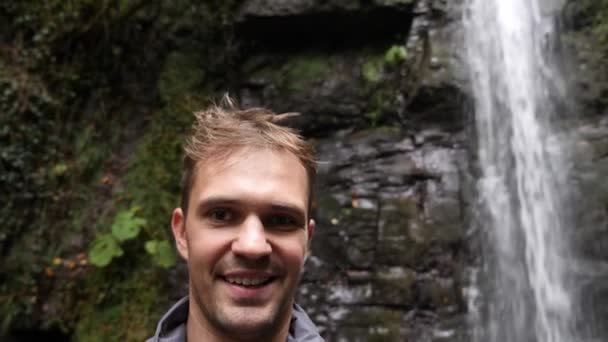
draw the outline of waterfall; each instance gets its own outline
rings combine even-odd
[[[474,97],[478,163],[480,175],[477,185],[478,202],[476,220],[483,233],[483,262],[476,275],[481,302],[474,333],[475,342],[577,342],[581,340],[574,327],[576,316],[575,294],[567,267],[569,255],[568,236],[573,225],[569,224],[568,186],[565,180],[569,167],[567,142],[557,137],[551,126],[560,113],[560,100],[565,100],[565,85],[558,70],[556,12],[561,5],[558,1],[540,0],[466,0],[464,19],[464,40],[471,84]]]

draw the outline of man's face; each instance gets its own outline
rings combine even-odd
[[[180,208],[173,212],[172,225],[179,253],[187,260],[190,277],[191,313],[202,326],[225,336],[270,336],[289,324],[293,299],[308,249],[308,245],[314,228],[314,222],[308,218],[308,180],[306,170],[295,156],[288,152],[263,149],[236,150],[228,159],[199,165],[190,197],[188,214],[185,218]]]

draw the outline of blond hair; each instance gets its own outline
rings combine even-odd
[[[259,108],[239,109],[231,98],[225,95],[219,105],[213,105],[204,110],[194,113],[195,121],[192,134],[184,146],[184,169],[182,179],[182,186],[181,207],[185,214],[187,213],[190,194],[195,179],[196,167],[199,162],[209,162],[213,160],[222,160],[235,151],[244,148],[259,148],[288,151],[297,157],[306,170],[309,184],[309,211],[312,197],[312,190],[316,173],[316,165],[314,147],[293,129],[279,124],[287,118],[297,115],[299,113],[289,113],[277,114],[265,108]]]

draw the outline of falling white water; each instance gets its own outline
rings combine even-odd
[[[556,28],[555,11],[559,5],[558,1],[540,0],[467,0],[465,12],[465,43],[475,103],[475,114],[479,165],[481,177],[478,183],[479,205],[478,221],[485,231],[483,275],[477,274],[478,279],[487,278],[482,290],[484,304],[474,333],[476,342],[579,342],[573,328],[573,296],[566,270],[568,220],[564,194],[567,188],[564,179],[567,172],[567,153],[553,136],[550,122],[555,118],[558,105],[554,99],[560,97],[564,87],[557,69],[552,65]]]

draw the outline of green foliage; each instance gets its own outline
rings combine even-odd
[[[100,267],[104,267],[110,264],[113,258],[122,256],[124,254],[123,251],[115,237],[111,234],[104,234],[99,237],[93,242],[89,253],[90,261],[93,265]]]
[[[363,64],[361,71],[362,76],[367,82],[372,83],[376,83],[380,81],[382,77],[382,74],[384,66],[384,60],[376,57],[370,60]]]
[[[175,97],[167,97],[167,104],[153,116],[152,121],[145,135],[136,149],[134,159],[125,176],[123,193],[131,195],[133,204],[141,208],[140,215],[147,220],[147,224],[144,228],[146,238],[165,239],[169,236],[168,223],[167,219],[173,209],[177,206],[180,190],[181,171],[182,161],[182,149],[184,138],[192,125],[192,112],[201,108],[204,100],[199,97],[203,91],[196,92],[190,91]],[[172,68],[173,62],[169,59],[166,68]],[[170,88],[185,87],[182,85],[175,85]],[[188,78],[177,77],[176,80],[184,80]]]
[[[174,264],[176,257],[169,239],[168,218],[178,199],[182,140],[191,123],[191,111],[200,109],[210,91],[202,82],[218,75],[228,81],[235,48],[231,43],[232,12],[239,3],[231,1],[195,3],[191,1],[155,2],[136,0],[0,1],[0,173],[0,191],[4,199],[0,211],[0,254],[0,279],[6,280],[0,285],[1,341],[5,331],[18,327],[23,330],[57,327],[69,333],[75,330],[74,341],[141,341],[150,335],[163,303],[164,268]],[[75,267],[74,261],[55,265],[53,259],[83,261]],[[134,208],[141,210],[113,212],[112,208]],[[111,261],[122,255],[120,266]],[[151,87],[158,80],[158,88]]]
[[[79,341],[141,341],[153,334],[153,327],[160,314],[159,310],[167,306],[158,304],[167,301],[160,291],[163,277],[145,270],[165,269],[175,265],[176,259],[173,244],[169,242],[170,234],[168,219],[173,208],[177,205],[180,190],[182,143],[192,123],[192,112],[201,108],[206,100],[203,96],[207,91],[201,88],[204,74],[197,54],[181,50],[168,56],[160,73],[158,89],[164,105],[149,118],[150,122],[145,134],[139,141],[130,165],[123,177],[121,186],[116,193],[123,203],[139,209],[118,213],[113,223],[121,222],[129,226],[135,221],[141,223],[141,228],[136,238],[118,245],[125,253],[119,268],[115,262],[98,269],[100,278],[108,278],[109,283],[118,283],[118,289],[95,288],[97,293],[107,293],[97,306],[82,309],[84,318],[78,322],[74,338]],[[161,267],[154,269],[153,264]],[[90,298],[87,303],[95,302]],[[138,217],[146,221],[137,221]]]
[[[566,6],[571,6],[575,7],[578,16],[579,16],[584,28],[596,39],[599,45],[598,45],[604,52],[608,52],[608,26],[608,0],[569,0],[569,4]]]
[[[204,79],[204,73],[202,68],[199,64],[201,60],[201,56],[196,53],[188,54],[181,52],[173,52],[167,56],[165,66],[161,72],[158,83],[158,88],[161,98],[165,103],[169,103],[173,100],[182,96],[193,92],[201,86]]]
[[[593,8],[596,10],[593,22],[594,25],[592,31],[597,38],[606,53],[608,50],[608,0],[597,0],[593,2]]]
[[[153,271],[145,269],[129,269],[122,272],[107,268],[88,279],[85,287],[96,290],[90,292],[88,296],[77,308],[81,316],[74,329],[73,341],[86,342],[119,341],[144,341],[153,334],[155,323],[169,303],[167,296],[163,293],[165,289],[158,280],[168,276],[165,271]]]
[[[384,59],[387,65],[396,65],[406,60],[407,56],[407,51],[405,47],[406,46],[398,45],[392,45],[386,52],[384,56]]]
[[[121,257],[124,253],[120,243],[137,237],[142,227],[146,225],[146,219],[134,216],[138,208],[134,207],[129,210],[120,211],[115,217],[111,227],[111,233],[103,234],[94,240],[89,251],[90,261],[93,265],[100,267],[105,267],[109,265],[114,258]]]
[[[366,81],[373,85],[381,80],[386,67],[393,67],[402,64],[407,58],[407,51],[405,46],[401,45],[392,45],[386,50],[382,56],[378,55],[373,55],[367,58],[369,59],[361,66],[361,74]]]
[[[366,114],[367,119],[368,118],[370,126],[373,128],[374,128],[377,126],[381,116],[381,113],[379,109],[378,108],[374,108],[373,110],[367,113]]]
[[[100,73],[94,76],[92,70],[113,70],[112,63],[122,64],[121,58],[106,59],[107,41],[99,39],[102,27],[108,36],[125,25],[115,25],[115,18],[110,12],[113,2],[73,1],[25,1],[0,2],[0,113],[0,191],[3,201],[0,211],[0,251],[3,257],[0,261],[0,279],[7,280],[0,289],[0,298],[10,298],[10,304],[0,306],[0,315],[4,317],[0,340],[4,331],[18,324],[23,329],[30,329],[32,324],[39,324],[43,327],[55,324],[62,325],[60,316],[45,317],[43,305],[55,297],[63,296],[63,292],[55,289],[73,287],[78,277],[68,272],[73,278],[58,285],[52,280],[57,274],[46,263],[63,251],[76,254],[83,250],[69,244],[75,239],[80,239],[93,224],[71,225],[72,217],[79,215],[76,209],[96,192],[85,188],[95,180],[85,174],[74,156],[73,144],[86,122],[91,125],[103,122],[106,128],[97,128],[90,142],[100,151],[107,147],[114,130],[110,126],[117,121],[92,107],[85,111],[85,102],[102,96],[111,75]],[[73,290],[63,303],[68,307],[77,293]],[[96,163],[95,168],[100,169],[102,165]]]
[[[390,115],[386,115],[392,113],[394,118],[396,105],[395,102],[400,90],[399,76],[403,73],[391,71],[390,68],[407,68],[407,52],[404,46],[398,45],[392,45],[382,53],[376,51],[369,54],[366,61],[361,67],[361,74],[366,83],[368,103],[368,107],[365,115],[369,127],[374,128],[384,125],[395,125],[397,121],[389,122]]]
[[[380,87],[374,91],[369,101],[370,109],[366,114],[367,119],[369,120],[369,124],[371,128],[376,128],[386,120],[385,114],[392,105],[394,97],[394,91],[389,87]]]
[[[134,207],[127,211],[122,211],[117,214],[112,225],[111,230],[112,234],[118,241],[122,242],[131,239],[135,238],[139,233],[142,226],[146,225],[146,220],[135,216],[135,213],[138,209]]]
[[[171,245],[167,240],[150,240],[146,242],[145,247],[146,252],[150,254],[153,258],[154,262],[160,266],[167,268],[174,265],[176,261],[175,254]]]

